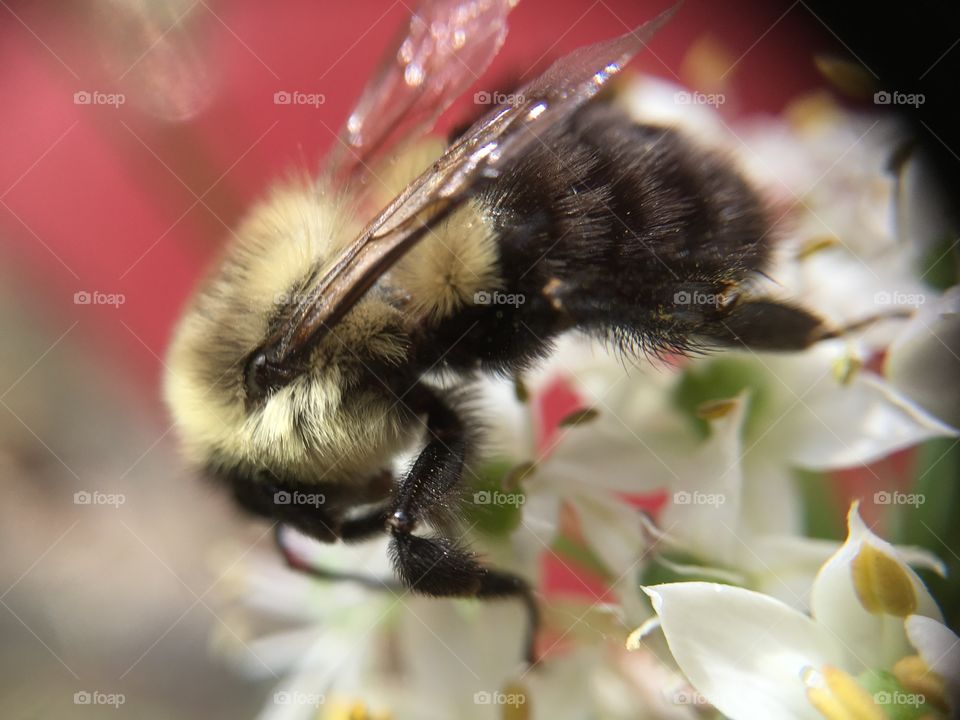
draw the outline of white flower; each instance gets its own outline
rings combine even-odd
[[[887,156],[902,136],[897,126],[829,108],[806,114],[806,123],[774,121],[733,130],[707,105],[679,106],[671,84],[644,80],[627,93],[625,102],[640,116],[692,128],[698,138],[747,160],[753,174],[790,216],[771,277],[752,290],[798,301],[838,325],[861,321],[913,297],[921,311],[909,322],[895,319],[791,355],[734,351],[657,366],[624,358],[582,337],[564,337],[546,364],[522,378],[530,397],[521,403],[512,382],[488,378],[479,384],[477,413],[491,424],[484,463],[467,473],[466,484],[504,480],[503,493],[522,496],[520,511],[494,533],[468,532],[467,538],[492,565],[518,572],[544,592],[544,560],[576,565],[557,551],[558,541],[573,541],[608,588],[587,586],[577,598],[543,597],[545,660],[534,673],[517,669],[525,623],[518,604],[439,600],[312,581],[259,561],[244,577],[243,605],[284,624],[283,631],[245,633],[235,655],[250,673],[287,673],[277,692],[309,701],[298,704],[269,699],[263,717],[290,720],[316,716],[313,693],[323,694],[326,719],[336,704],[356,699],[395,718],[500,718],[506,709],[493,698],[514,698],[518,717],[695,718],[699,696],[651,652],[626,654],[621,646],[628,629],[651,618],[639,579],[656,564],[677,576],[708,577],[743,587],[700,582],[661,584],[648,588],[676,662],[698,691],[731,717],[817,717],[814,700],[853,690],[845,680],[865,669],[893,669],[915,647],[921,656],[900,673],[920,683],[919,666],[947,677],[946,693],[958,692],[945,670],[956,658],[937,608],[906,562],[937,567],[932,555],[907,548],[892,548],[868,531],[853,511],[846,544],[805,538],[795,470],[827,471],[863,466],[934,437],[955,437],[957,398],[944,381],[956,367],[956,294],[939,297],[919,279],[912,233],[921,232],[923,223],[902,221],[893,179],[884,171]],[[301,545],[302,554],[316,564],[391,578],[385,540],[358,547]],[[857,562],[873,562],[899,579],[894,596],[914,598],[893,617],[868,611],[873,599],[886,608],[888,581],[872,586],[865,602],[850,577]],[[595,411],[574,425],[558,423],[563,415],[579,408]],[[876,356],[889,348],[882,376]]]
[[[592,423],[562,431],[548,449],[533,447],[535,419],[525,415],[504,386],[492,406],[515,462],[535,461],[539,470],[525,485],[529,497],[548,520],[526,508],[524,526],[558,527],[554,517],[561,497],[574,509],[587,542],[618,579],[633,568],[649,548],[650,538],[641,532],[621,494],[665,489],[673,501],[660,516],[660,542],[693,555],[699,565],[673,568],[681,572],[708,573],[774,594],[803,609],[811,576],[836,545],[800,537],[802,514],[794,470],[826,471],[862,466],[932,438],[956,436],[957,431],[924,408],[921,384],[928,404],[951,372],[923,372],[918,368],[936,340],[930,333],[901,351],[895,343],[887,360],[901,368],[893,382],[860,367],[906,327],[903,321],[889,321],[852,337],[822,342],[804,352],[788,354],[736,352],[690,361],[679,374],[676,368],[631,367],[595,344],[568,339],[545,368],[526,379],[535,397],[558,378],[566,378],[585,406],[600,412]],[[779,260],[761,291],[799,300],[839,326],[902,308],[882,305],[883,298],[935,298],[917,277],[914,242],[904,242],[898,230],[896,181],[885,166],[905,133],[890,121],[844,113],[833,104],[811,102],[794,113],[806,117],[803,123],[768,122],[732,129],[704,104],[692,110],[676,102],[677,85],[646,79],[633,85],[623,102],[645,121],[678,125],[744,158],[763,187],[773,187],[783,205],[794,205]],[[709,422],[710,437],[703,442],[677,407],[676,394],[696,384],[738,384],[728,398],[728,414]],[[827,234],[835,244],[817,252],[799,252]],[[951,397],[947,391],[939,404],[941,419]],[[912,385],[903,380],[910,372],[916,377]]]
[[[499,717],[499,706],[474,701],[474,695],[504,693],[519,676],[518,660],[522,655],[525,616],[516,602],[482,603],[422,598],[401,590],[374,590],[346,582],[320,583],[308,578],[255,560],[254,566],[233,580],[240,585],[235,598],[249,614],[254,608],[258,617],[293,630],[274,631],[249,639],[226,634],[219,640],[243,670],[255,676],[288,673],[268,697],[260,717],[266,720],[298,720],[317,717],[318,708],[326,710],[360,699],[371,712],[387,712],[392,719],[443,720],[454,716],[479,720]],[[291,534],[296,551],[318,567],[363,574],[373,578],[392,579],[385,540],[350,546],[325,546]]]
[[[537,469],[523,484],[527,498],[521,533],[533,533],[538,541],[520,544],[543,550],[559,527],[557,520],[561,499],[576,513],[585,541],[617,580],[631,580],[649,559],[650,541],[693,555],[700,567],[674,567],[679,571],[705,573],[774,594],[800,608],[806,607],[805,591],[817,569],[837,545],[800,536],[800,509],[793,469],[831,470],[866,464],[930,438],[956,434],[954,430],[926,414],[876,375],[864,370],[841,382],[833,370],[847,355],[844,341],[824,342],[805,352],[787,355],[760,355],[741,352],[695,360],[682,369],[638,367],[625,374],[618,358],[595,344],[568,339],[543,371],[528,379],[532,399],[527,409],[513,399],[511,387],[503,383],[489,389],[489,411],[499,415],[495,446],[515,463],[533,462]],[[534,446],[535,428],[545,421],[529,415],[555,380],[565,378],[584,404],[598,413],[589,423],[560,429],[546,449]],[[684,411],[678,399],[688,388],[731,379],[747,387],[715,408],[706,439],[696,432],[693,412]],[[643,526],[636,510],[623,500],[624,494],[666,490],[669,502],[659,517],[659,530]]]
[[[849,529],[847,541],[822,567],[813,585],[810,617],[767,595],[736,587],[700,582],[663,584],[647,588],[674,658],[693,686],[724,714],[736,720],[777,717],[818,719],[822,702],[858,703],[867,692],[847,683],[848,678],[869,669],[891,671],[898,661],[911,653],[911,636],[927,649],[946,646],[949,631],[943,626],[941,613],[921,581],[893,547],[872,533],[863,523],[854,504],[848,516]],[[883,705],[879,692],[869,704]],[[948,680],[955,686],[956,674]]]
[[[954,286],[941,296],[924,305],[890,347],[885,359],[885,374],[894,388],[913,399],[922,407],[932,414],[955,427],[960,427],[960,382],[943,382],[944,378],[960,378],[960,287]]]
[[[955,710],[960,707],[960,638],[945,625],[930,618],[914,614],[906,619],[906,631],[911,644],[917,649],[924,667],[944,680],[950,705]]]
[[[936,293],[918,276],[922,238],[904,237],[900,215],[904,213],[896,174],[888,168],[892,157],[908,140],[907,130],[888,116],[848,113],[820,95],[796,102],[787,115],[793,122],[757,122],[737,130],[737,149],[758,183],[780,201],[787,231],[780,244],[780,260],[768,274],[776,281],[763,286],[763,291],[803,300],[805,306],[841,327],[875,316],[914,310]],[[897,322],[886,322],[866,329],[861,338],[874,350],[884,347],[899,329]],[[909,165],[923,165],[919,159],[912,158]]]

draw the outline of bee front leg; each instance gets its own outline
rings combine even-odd
[[[386,525],[389,503],[385,501],[376,507],[356,516],[344,517],[344,509],[337,503],[334,510],[325,505],[327,488],[320,485],[297,483],[264,477],[255,480],[239,475],[229,478],[235,501],[240,507],[253,514],[291,527],[312,538],[325,543],[362,541],[383,532]],[[392,483],[392,477],[387,473],[383,473],[384,481]],[[307,502],[295,502],[298,495],[303,497]],[[357,499],[358,504],[367,502],[367,497]]]
[[[539,624],[539,610],[529,585],[521,576],[485,567],[473,552],[456,540],[440,535],[425,537],[414,535],[413,531],[422,520],[443,514],[451,496],[460,486],[467,448],[466,430],[460,417],[433,391],[423,386],[416,386],[412,409],[426,414],[429,439],[411,469],[401,482],[387,524],[392,537],[391,552],[394,565],[403,585],[418,593],[438,597],[517,598],[523,602],[528,618],[528,630],[525,649],[526,660],[532,665],[535,661],[534,643]]]
[[[327,543],[339,541],[356,542],[383,532],[387,518],[387,505],[359,516],[343,519],[339,513],[331,513],[321,505],[306,505],[290,504],[289,499],[292,491],[308,492],[315,489],[309,486],[279,485],[261,480],[253,481],[237,475],[231,479],[234,496],[240,506],[254,514],[274,521],[274,539],[278,550],[288,567],[296,571],[327,581],[349,581],[377,590],[399,591],[401,587],[395,581],[352,572],[322,568],[299,555],[285,540],[284,527],[290,527],[314,539]]]
[[[298,491],[310,492],[312,488],[277,483],[262,479],[254,480],[240,475],[229,478],[234,499],[241,508],[254,515],[293,527],[316,540],[327,543],[332,543],[340,539],[341,520],[338,515],[332,515],[323,505],[290,503],[291,492]]]

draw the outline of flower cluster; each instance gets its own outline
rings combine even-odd
[[[926,550],[889,545],[867,527],[855,502],[850,510],[846,542],[808,536],[810,513],[830,510],[813,506],[803,478],[861,467],[871,489],[891,503],[919,496],[871,471],[872,463],[935,438],[955,438],[960,406],[955,380],[960,292],[936,290],[924,277],[923,262],[941,234],[918,168],[908,162],[892,175],[886,162],[904,138],[890,121],[847,113],[820,98],[799,102],[783,117],[730,128],[715,108],[674,103],[677,87],[644,79],[624,91],[623,100],[640,119],[680,124],[741,161],[783,215],[777,265],[754,291],[794,300],[851,331],[801,352],[778,355],[739,351],[655,364],[621,356],[585,338],[565,338],[545,366],[515,382],[482,380],[479,412],[494,419],[484,462],[471,470],[464,535],[494,565],[521,573],[538,588],[546,621],[538,643],[543,662],[533,669],[518,667],[524,630],[522,610],[510,604],[428,600],[392,588],[385,544],[324,548],[299,538],[298,552],[324,568],[358,570],[385,579],[384,590],[324,584],[291,574],[266,555],[246,564],[231,602],[273,628],[220,642],[249,673],[284,677],[263,711],[264,718],[695,718],[711,706],[730,718],[899,718],[943,715],[960,708],[960,645],[914,567],[942,574],[942,563]]]

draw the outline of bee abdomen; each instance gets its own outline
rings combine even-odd
[[[476,361],[494,369],[513,369],[549,352],[551,337],[574,326],[644,351],[686,350],[696,346],[698,337],[710,336],[723,319],[738,286],[765,266],[773,244],[765,207],[759,196],[723,156],[704,150],[675,129],[638,124],[614,106],[593,102],[514,164],[477,200],[498,241],[501,304],[468,308],[436,330],[448,364],[465,365]]]

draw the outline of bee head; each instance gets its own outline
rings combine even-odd
[[[305,181],[276,190],[238,229],[221,262],[197,293],[177,329],[169,351],[164,388],[166,399],[190,461],[200,467],[255,476],[265,471],[277,477],[295,478],[300,482],[341,482],[378,472],[406,441],[397,402],[377,376],[386,368],[397,368],[406,356],[406,341],[399,312],[380,292],[369,292],[308,355],[285,367],[271,366],[269,357],[258,351],[335,255],[358,232],[351,213],[334,194]]]

